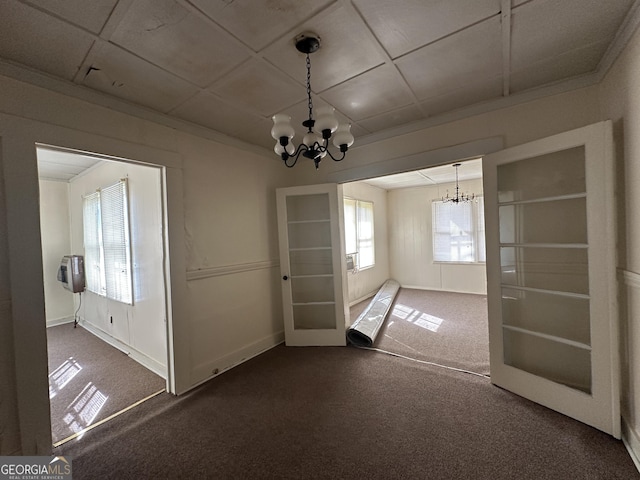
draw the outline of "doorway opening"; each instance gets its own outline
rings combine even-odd
[[[84,432],[151,397],[168,390],[169,376],[167,304],[168,284],[164,267],[168,260],[165,238],[166,229],[163,202],[165,191],[162,167],[37,144],[40,194],[41,230],[49,368],[49,392],[51,408],[52,438],[55,447],[67,441],[80,438]],[[131,295],[111,294],[112,288],[103,288],[90,282],[77,293],[65,289],[59,278],[61,258],[67,254],[101,260],[84,262],[85,279],[91,276],[115,283],[115,290],[121,292],[124,278],[129,278]],[[99,255],[92,255],[87,250],[87,197],[110,196],[115,184],[122,184],[118,207],[126,227],[126,242],[109,219],[114,204],[94,202],[92,212],[100,218],[97,223]],[[126,264],[112,250],[122,250],[131,261]]]
[[[362,269],[348,267],[347,280],[351,323],[355,322],[379,286],[389,278],[398,281],[402,287],[374,344],[376,348],[423,361],[432,362],[485,375],[489,375],[489,350],[486,281],[482,176],[482,158],[461,161],[459,169],[453,169],[454,163],[343,184],[345,198],[373,203],[372,225],[375,259],[374,264]],[[456,170],[458,170],[460,194],[476,195],[470,202],[453,203],[449,208],[452,216],[436,221],[442,199],[456,194]],[[446,224],[447,229],[439,228],[437,224]]]

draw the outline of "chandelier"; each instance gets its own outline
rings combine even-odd
[[[294,166],[301,155],[314,161],[317,170],[319,163],[327,154],[335,161],[340,161],[344,159],[349,146],[353,144],[354,138],[350,131],[351,124],[339,124],[333,107],[324,107],[318,108],[318,116],[314,119],[310,85],[311,75],[311,65],[309,55],[320,48],[320,39],[315,33],[302,33],[295,38],[295,45],[298,51],[306,54],[306,65],[307,69],[306,86],[309,116],[302,124],[308,130],[297,149],[292,142],[295,132],[290,122],[291,116],[284,114],[277,114],[272,117],[274,124],[271,130],[272,137],[277,140],[274,150],[282,159],[285,165],[290,168]],[[329,139],[333,139],[333,144],[342,154],[334,156],[329,149]]]
[[[451,202],[456,204],[461,203],[469,202],[475,199],[475,194],[468,195],[459,193],[458,169],[461,165],[460,163],[457,163],[452,166],[456,168],[456,177],[455,196],[450,198],[448,191],[447,192],[446,197],[442,197],[442,201],[445,203]]]

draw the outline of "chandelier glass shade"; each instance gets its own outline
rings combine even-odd
[[[311,68],[309,54],[318,50],[320,46],[320,40],[318,36],[312,33],[304,33],[296,37],[296,49],[306,54],[307,76],[306,82],[309,117],[301,124],[308,130],[296,148],[293,142],[295,131],[291,123],[291,117],[286,114],[277,114],[272,117],[274,123],[271,132],[272,137],[277,141],[273,151],[281,157],[285,165],[290,168],[294,166],[300,156],[313,160],[317,170],[321,159],[328,155],[335,161],[343,160],[349,147],[353,144],[354,138],[350,131],[351,124],[339,124],[334,107],[326,106],[317,109],[317,117],[314,119],[313,105],[311,95]],[[329,148],[330,139],[340,154],[334,155]]]
[[[460,193],[458,177],[458,168],[462,165],[459,163],[457,163],[452,166],[456,169],[455,196],[450,197],[448,191],[445,197],[442,197],[442,201],[445,203],[456,203],[454,204],[470,202],[475,199],[475,194],[469,194]]]

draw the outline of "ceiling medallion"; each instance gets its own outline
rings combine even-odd
[[[475,199],[475,194],[468,195],[459,193],[458,169],[461,165],[460,163],[453,164],[453,166],[456,169],[455,196],[450,198],[447,190],[446,197],[442,197],[442,202],[446,203],[450,202],[455,204],[469,202]]]
[[[354,143],[354,138],[350,131],[351,124],[339,124],[335,114],[335,109],[329,106],[318,108],[318,116],[314,119],[310,85],[311,77],[311,67],[309,55],[320,48],[320,39],[316,34],[307,32],[299,35],[295,38],[295,46],[301,52],[306,54],[306,64],[307,70],[306,85],[309,115],[307,120],[301,123],[308,130],[297,149],[292,142],[295,132],[290,122],[291,116],[284,114],[277,114],[272,117],[274,124],[271,130],[272,137],[277,140],[274,150],[276,154],[280,155],[286,166],[290,168],[295,165],[300,155],[313,160],[317,170],[321,159],[328,155],[335,161],[340,161],[344,159],[348,148]],[[329,149],[329,139],[333,140],[333,145],[340,150],[341,156],[334,156]]]

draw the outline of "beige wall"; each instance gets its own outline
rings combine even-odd
[[[4,77],[0,77],[0,135],[4,181],[0,193],[0,199],[6,198],[6,210],[0,201],[0,221],[7,224],[0,237],[0,305],[5,311],[0,339],[1,378],[0,427],[2,434],[0,453],[49,454],[51,450],[48,397],[44,299],[42,279],[37,170],[35,148],[36,142],[120,157],[166,166],[167,199],[163,212],[169,219],[170,270],[172,295],[171,301],[173,333],[171,341],[175,356],[174,374],[176,391],[181,392],[283,340],[278,266],[275,203],[275,187],[292,185],[295,176],[270,155],[257,153],[255,148],[240,149],[209,140]]]
[[[640,147],[640,31],[637,31],[624,51],[599,87],[600,103],[603,117],[613,121],[616,146],[618,225],[618,266],[621,284],[621,348],[622,370],[622,413],[626,429],[626,439],[640,458],[640,220]]]
[[[67,182],[45,181],[40,181],[40,218],[42,245],[43,275],[46,317],[47,325],[53,325],[73,320],[74,310],[73,293],[63,288],[62,284],[57,280],[57,273],[61,258],[65,255],[78,253],[71,250],[68,195],[68,186]]]
[[[162,266],[163,260],[161,171],[157,168],[124,162],[105,161],[69,182],[69,204],[71,236],[71,248],[74,253],[84,254],[83,197],[99,189],[112,185],[122,178],[127,178],[133,289],[133,304],[129,305],[106,298],[87,290],[82,295],[82,305],[76,297],[78,313],[81,324],[111,343],[129,353],[131,357],[166,379],[167,370],[165,286]]]
[[[342,164],[323,162],[318,172],[306,164],[289,172],[271,155],[236,149],[36,87],[0,76],[0,124],[2,175],[0,206],[0,234],[0,317],[3,334],[0,338],[0,409],[1,453],[50,454],[46,374],[45,321],[42,283],[33,279],[42,277],[37,172],[33,142],[38,141],[65,146],[84,146],[89,150],[131,158],[146,157],[152,149],[169,164],[175,156],[181,161],[171,167],[168,186],[184,195],[169,202],[168,214],[175,224],[182,224],[185,232],[170,231],[170,238],[184,241],[182,263],[177,259],[171,270],[174,292],[184,290],[184,298],[176,297],[173,306],[186,312],[183,318],[175,319],[174,346],[179,363],[175,368],[183,379],[182,389],[206,379],[214,368],[223,368],[282,339],[276,252],[275,186],[325,182],[328,174],[484,138],[502,136],[506,147],[589,124],[608,117],[614,118],[618,140],[623,138],[622,157],[625,208],[621,268],[633,278],[640,270],[638,211],[640,203],[640,109],[639,78],[640,40],[637,34],[603,84],[432,127],[413,133],[353,148]],[[626,337],[625,418],[636,435],[640,390],[637,288],[629,287],[632,291]]]
[[[404,287],[469,293],[486,294],[486,273],[484,264],[475,264],[471,265],[434,263],[433,259],[432,226],[432,201],[440,199],[454,188],[455,184],[441,184],[443,185],[391,190],[388,195],[389,235],[391,275]],[[482,194],[482,180],[460,181],[461,192]]]
[[[390,278],[389,267],[389,257],[387,216],[387,192],[383,189],[359,182],[345,184],[343,190],[344,196],[359,200],[374,202],[374,228],[375,266],[353,273],[347,273],[348,295],[348,304],[353,304],[375,294],[385,281]],[[352,323],[357,319],[351,318]]]

